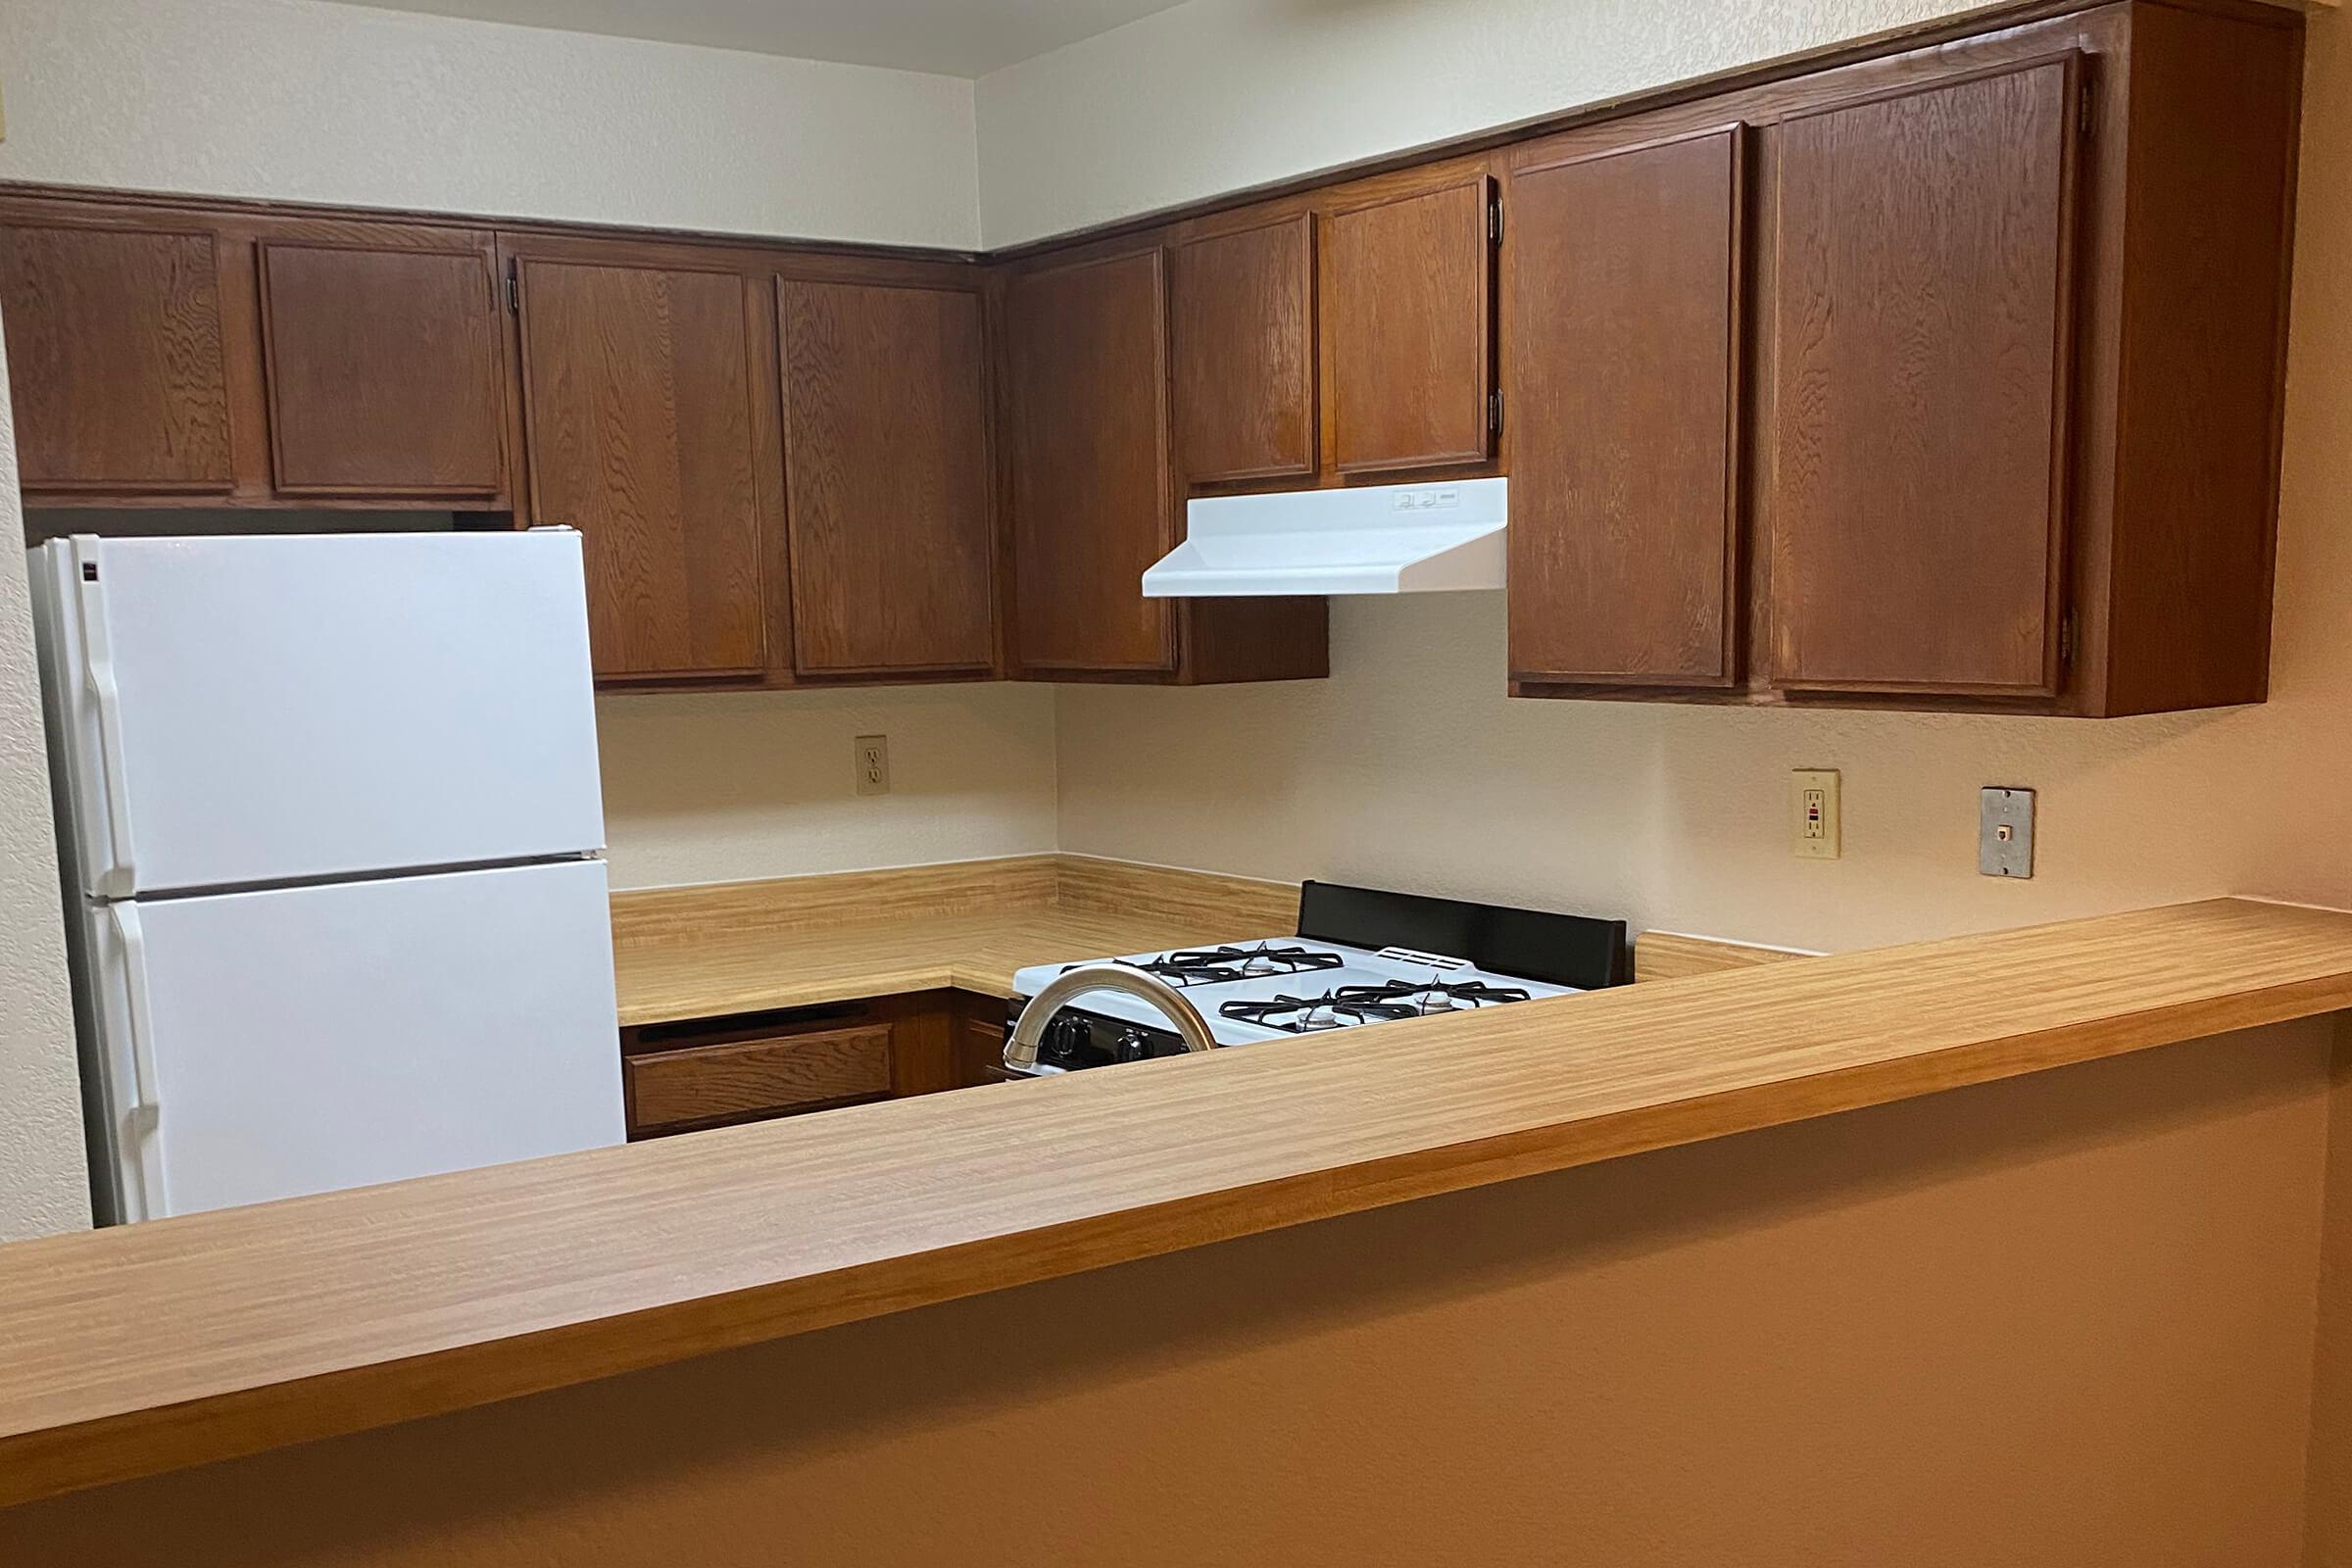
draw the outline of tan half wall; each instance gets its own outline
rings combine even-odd
[[[1645,1568],[1805,1565],[2291,1568],[2300,1560],[2334,1020],[2317,1018],[1380,1210],[871,1321],[473,1411],[62,1497],[0,1514],[0,1563],[50,1564],[662,1565],[1572,1563]]]
[[[2352,1568],[2352,1015],[2339,1016],[2335,1053],[2325,1234],[2323,1248],[2308,1492],[2308,1568]]]

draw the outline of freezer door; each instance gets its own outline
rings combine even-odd
[[[98,1069],[107,1163],[119,1190],[115,1219],[159,1217],[616,1144],[624,1131],[605,868],[600,860],[89,906],[87,961],[98,1039],[87,1055]]]
[[[603,831],[579,537],[566,529],[542,532],[57,540],[35,552],[36,596],[52,722],[65,767],[72,856],[86,893],[110,897],[528,858],[601,849]]]

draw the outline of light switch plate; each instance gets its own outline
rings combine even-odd
[[[1791,782],[1791,851],[1797,858],[1838,859],[1841,854],[1840,777],[1838,770],[1794,770]]]
[[[1982,875],[2010,878],[2030,878],[2034,875],[2035,796],[2034,790],[2009,787],[1984,787],[1981,793],[1980,829],[1980,871]]]
[[[886,735],[858,736],[854,743],[854,761],[856,772],[856,794],[863,796],[888,794],[891,788]]]

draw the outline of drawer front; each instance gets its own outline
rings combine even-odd
[[[889,1094],[891,1027],[885,1024],[710,1045],[625,1057],[634,1129],[640,1133],[700,1121],[789,1111],[849,1099]]]

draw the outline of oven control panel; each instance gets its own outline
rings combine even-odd
[[[1185,1054],[1184,1042],[1172,1031],[1149,1027],[1072,1007],[1065,1007],[1051,1020],[1040,1043],[1037,1066],[1039,1072],[1069,1071]],[[1027,1000],[1015,999],[1008,1004],[1006,1027],[1008,1041]]]

